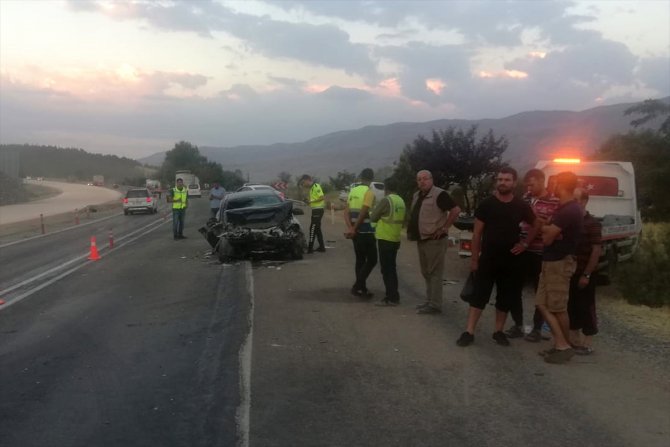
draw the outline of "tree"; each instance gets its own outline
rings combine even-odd
[[[346,170],[338,172],[335,178],[329,176],[330,183],[335,190],[343,190],[356,180],[356,174],[351,173]]]
[[[658,130],[659,133],[666,136],[670,136],[670,103],[666,103],[659,100],[648,99],[643,102],[629,108],[625,110],[624,114],[627,116],[633,114],[640,114],[644,116],[631,121],[631,125],[636,128],[665,115],[667,115],[665,119],[661,124]]]
[[[631,161],[635,169],[638,200],[642,215],[646,220],[662,221],[670,218],[670,195],[666,192],[670,190],[670,135],[665,136],[658,132],[648,130],[640,132],[633,131],[626,134],[616,135],[607,140],[595,154],[593,158],[601,160]]]
[[[627,116],[633,114],[644,115],[632,121],[631,125],[635,128],[666,115],[666,119],[662,121],[658,130],[647,129],[642,131],[630,131],[629,133],[616,135],[607,140],[595,154],[593,158],[601,160],[610,160],[629,161],[633,163],[636,175],[636,187],[640,209],[643,217],[649,220],[666,220],[670,218],[670,197],[667,193],[670,188],[670,104],[656,100],[647,100],[629,108],[623,113]]]
[[[452,185],[457,185],[462,195],[464,208],[469,214],[476,207],[481,199],[489,193],[490,178],[503,166],[502,155],[508,147],[508,141],[503,137],[496,138],[491,130],[478,140],[476,125],[465,131],[451,127],[443,131],[433,131],[431,141],[419,135],[412,145],[406,146],[396,166],[393,176],[398,183],[401,194],[407,201],[415,189],[415,173],[424,169],[431,171],[435,185],[446,188]]]

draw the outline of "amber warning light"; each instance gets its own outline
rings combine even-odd
[[[573,164],[577,164],[581,162],[582,161],[578,158],[557,158],[553,160],[556,163]]]

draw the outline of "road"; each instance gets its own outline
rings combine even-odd
[[[29,180],[28,182],[38,185],[45,186],[60,190],[61,194],[57,196],[15,205],[8,205],[0,207],[0,225],[14,223],[36,218],[42,213],[45,217],[77,209],[82,209],[89,205],[109,202],[121,198],[121,193],[112,189],[62,182]]]
[[[154,216],[122,216],[126,234],[146,226],[95,262],[86,262],[72,273],[32,293],[29,285],[8,296],[28,295],[0,309],[0,435],[2,446],[379,446],[581,445],[586,446],[664,446],[670,444],[670,362],[666,341],[608,327],[606,314],[594,357],[576,358],[568,365],[547,365],[536,354],[540,346],[517,340],[507,349],[491,342],[493,308],[486,311],[474,345],[463,350],[454,344],[465,323],[466,307],[457,297],[460,283],[445,286],[445,314],[438,316],[416,316],[413,306],[421,301],[423,286],[414,245],[404,241],[399,258],[402,305],[397,308],[380,308],[351,296],[353,249],[341,235],[342,224],[323,219],[329,250],[295,262],[270,260],[221,265],[208,255],[208,246],[195,230],[208,214],[206,200],[194,200],[187,213],[186,241],[172,241],[170,223]],[[70,259],[84,248],[72,232],[56,234],[48,246],[16,244],[9,259],[1,248],[3,267],[21,257],[22,269],[37,274],[61,259]],[[463,279],[466,265],[452,251],[448,254],[447,280]],[[374,271],[369,287],[379,296],[382,286],[379,271]],[[0,278],[3,290],[18,274],[15,270]]]

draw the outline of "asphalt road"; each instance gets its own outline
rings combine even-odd
[[[506,349],[491,342],[492,308],[486,311],[474,345],[463,350],[454,344],[465,323],[466,308],[457,297],[467,264],[450,251],[446,278],[460,282],[445,286],[444,315],[416,316],[413,306],[422,301],[423,289],[414,245],[404,241],[400,252],[401,307],[381,309],[348,294],[354,276],[352,243],[343,239],[339,214],[335,225],[324,219],[328,250],[295,262],[271,260],[222,265],[208,255],[208,246],[195,230],[208,214],[206,200],[194,200],[187,214],[186,241],[172,241],[170,223],[157,220],[148,233],[106,252],[100,261],[86,263],[70,274],[0,310],[0,443],[4,446],[426,446],[536,445],[551,446],[664,446],[670,444],[670,360],[648,355],[638,344],[613,342],[604,327],[594,357],[576,358],[568,365],[547,365],[536,354],[541,346],[516,340]],[[383,284],[377,269],[368,283],[379,299]],[[129,225],[144,226],[155,217],[129,216]],[[65,250],[58,235],[46,251]]]
[[[47,216],[58,214],[68,211],[80,210],[91,204],[98,204],[120,199],[121,195],[119,191],[101,187],[96,187],[78,184],[61,182],[30,180],[26,182],[58,189],[62,192],[57,196],[14,205],[8,205],[0,207],[0,225],[24,221],[30,219],[39,218],[40,214]]]

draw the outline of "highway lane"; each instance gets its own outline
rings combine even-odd
[[[0,310],[0,436],[2,447],[57,446],[190,446],[235,445],[237,437],[236,416],[240,403],[239,380],[239,350],[248,333],[250,301],[246,263],[225,267],[208,256],[208,245],[196,232],[198,220],[206,220],[207,208],[205,200],[192,202],[186,228],[187,240],[175,242],[166,227],[151,233],[121,249],[113,251],[96,263],[89,263],[76,272],[8,308]]]
[[[42,236],[3,245],[0,245],[0,263],[4,266],[0,271],[0,297],[10,304],[12,297],[22,294],[26,288],[34,287],[34,279],[47,280],[57,275],[77,262],[84,262],[90,250],[90,239],[95,236],[98,249],[101,253],[107,250],[110,245],[110,233],[116,246],[134,233],[151,228],[171,219],[168,206],[162,199],[158,214],[138,214],[126,216],[121,214],[85,225],[73,226],[66,230],[47,234]],[[163,231],[171,231],[169,221]],[[21,284],[26,284],[20,288],[16,286]]]

